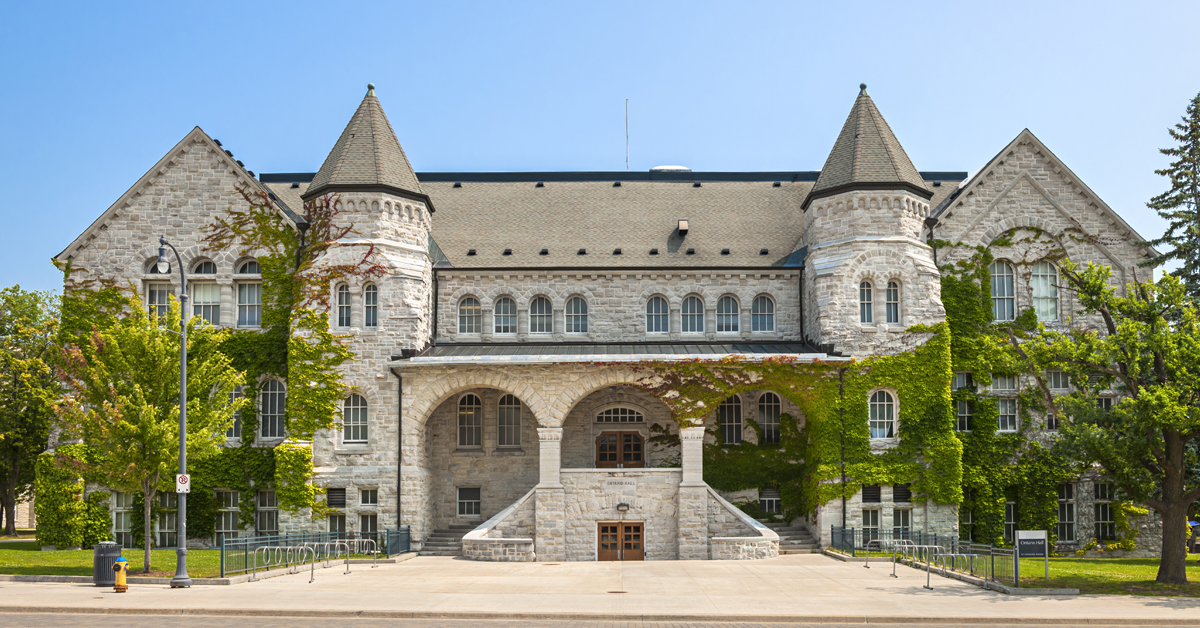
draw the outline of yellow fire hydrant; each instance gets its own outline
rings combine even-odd
[[[116,578],[114,588],[115,592],[126,592],[128,588],[127,581],[128,563],[124,557],[118,557],[113,567],[116,573],[115,578]]]

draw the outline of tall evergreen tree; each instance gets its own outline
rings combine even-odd
[[[1154,171],[1170,179],[1171,186],[1169,190],[1151,199],[1147,205],[1168,221],[1168,229],[1162,237],[1148,243],[1152,246],[1166,246],[1170,249],[1150,261],[1148,265],[1157,265],[1174,260],[1181,262],[1182,267],[1173,273],[1183,282],[1189,294],[1194,298],[1200,298],[1200,93],[1190,102],[1183,120],[1168,132],[1178,144],[1174,147],[1159,150],[1173,159],[1169,167]]]

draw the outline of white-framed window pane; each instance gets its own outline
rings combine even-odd
[[[481,510],[481,488],[457,488],[458,517],[476,517],[480,516]]]
[[[774,308],[774,302],[768,297],[764,296],[760,296],[755,298],[752,304],[752,310],[751,314],[752,324],[752,332],[770,333],[775,331]]]
[[[668,303],[664,297],[654,296],[647,302],[646,315],[646,329],[647,333],[669,333],[669,308]]]
[[[1016,390],[1016,377],[1011,375],[1003,375],[993,374],[991,387],[993,391],[1011,391]]]
[[[1058,485],[1058,519],[1056,529],[1058,542],[1071,542],[1076,541],[1075,492],[1075,485],[1071,483],[1063,483]]]
[[[623,407],[615,407],[606,409],[598,413],[596,417],[596,422],[607,423],[640,423],[644,421],[644,417],[642,413],[631,408]]]
[[[328,517],[328,532],[340,535],[344,534],[346,531],[346,516],[343,514],[330,514]]]
[[[862,282],[859,287],[860,317],[860,323],[869,324],[873,322],[873,302],[872,287],[869,282]]]
[[[760,491],[759,504],[760,509],[765,513],[772,513],[776,514],[781,512],[781,496],[777,488],[765,488]]]
[[[684,299],[681,308],[681,331],[684,333],[704,333],[704,309],[702,301],[697,297],[692,296]]]
[[[209,274],[216,274],[217,271],[215,263],[211,261],[202,261],[195,265],[192,273],[196,275]]]
[[[378,313],[379,309],[378,304],[378,287],[373,284],[364,287],[364,326],[370,328],[378,327]]]
[[[498,446],[521,446],[521,405],[515,396],[509,394],[502,397],[499,402],[498,409]]]
[[[1018,422],[1017,405],[1017,400],[1014,398],[997,398],[998,424],[998,431],[1003,432],[1013,432],[1017,431]]]
[[[780,440],[781,399],[773,393],[769,392],[764,394],[759,398],[758,407],[758,418],[763,434],[763,443],[768,444],[778,444]]]
[[[262,490],[257,493],[256,500],[255,525],[256,533],[260,535],[274,535],[279,533],[277,496],[274,490]]]
[[[552,306],[550,300],[544,297],[537,297],[530,302],[529,317],[529,332],[532,334],[549,334],[553,332],[553,317]]]
[[[284,438],[285,426],[284,414],[286,399],[286,392],[283,384],[276,380],[269,380],[264,383],[259,395],[260,407],[259,421],[260,427],[260,438],[266,439],[271,438]]]
[[[217,513],[216,514],[215,531],[219,539],[223,536],[227,538],[237,536],[240,530],[239,513],[239,493],[235,491],[214,491]]]
[[[970,400],[961,399],[955,401],[956,421],[956,431],[970,432],[973,418],[973,404]]]
[[[165,317],[169,310],[169,296],[174,294],[174,287],[170,284],[154,283],[156,284],[149,284],[147,292],[147,302],[148,312],[152,315],[160,317]]]
[[[1050,370],[1046,372],[1047,384],[1050,389],[1056,391],[1066,391],[1070,389],[1069,379],[1066,373],[1060,370]]]
[[[1014,284],[1015,274],[1013,266],[1003,261],[995,261],[990,265],[992,301],[994,321],[1010,321],[1015,320],[1015,289]]]
[[[735,395],[723,401],[718,407],[718,419],[724,444],[729,445],[736,445],[742,443],[742,410],[740,398]]]
[[[482,325],[482,313],[480,303],[476,298],[469,297],[464,299],[459,303],[458,314],[459,320],[458,329],[458,333],[463,334],[477,334],[481,333]]]
[[[130,548],[134,546],[135,541],[132,534],[132,520],[133,514],[132,510],[134,502],[132,493],[114,491],[111,497],[114,509],[113,518],[113,527],[114,541],[126,548]]]
[[[588,307],[587,303],[583,298],[577,297],[573,297],[566,302],[565,320],[566,333],[574,333],[581,334],[588,333]]]
[[[871,438],[895,438],[895,405],[891,394],[885,391],[876,391],[872,396],[869,403],[869,425]]]
[[[363,489],[360,493],[360,506],[374,506],[378,505],[378,489]]]
[[[961,389],[974,386],[973,377],[972,372],[955,372],[952,384],[952,391],[957,391]]]
[[[343,410],[343,443],[364,443],[368,441],[368,411],[366,398],[356,394],[350,396],[345,400]]]
[[[250,260],[242,263],[239,267],[238,274],[261,274],[261,269],[259,263],[254,260]]]
[[[1015,538],[1016,524],[1016,502],[1005,502],[1004,529],[1004,539],[1006,543],[1013,543]]]
[[[226,430],[226,438],[241,438],[241,429],[242,427],[240,415],[240,411],[234,413],[232,425]],[[230,402],[233,403],[244,397],[243,386],[238,386],[230,394]]]
[[[907,533],[911,531],[912,521],[912,510],[905,508],[893,509],[893,534],[895,538],[906,538]]]
[[[482,404],[480,398],[473,394],[466,394],[459,400],[458,409],[458,447],[481,447],[482,417]]]
[[[517,333],[517,312],[515,300],[505,297],[495,301],[493,312],[494,320],[494,334],[513,334]]]
[[[351,297],[349,285],[342,284],[337,287],[337,326],[343,328],[350,327],[351,323]]]
[[[238,297],[238,327],[259,327],[261,323],[262,293],[261,283],[237,283]]]
[[[378,532],[378,516],[375,514],[361,514],[359,522],[359,532],[362,534],[374,534]]]
[[[862,513],[863,542],[879,539],[880,510],[876,509],[863,509]]]
[[[1042,261],[1034,264],[1031,276],[1034,309],[1040,321],[1058,321],[1058,282],[1057,269],[1049,262]]]
[[[193,315],[201,318],[213,325],[220,325],[220,285],[201,283],[192,285]],[[210,261],[205,263],[212,264]]]
[[[740,309],[737,300],[730,296],[726,296],[719,299],[717,307],[716,319],[717,333],[735,333],[739,331],[740,323]]]
[[[898,282],[888,282],[885,296],[886,322],[890,324],[899,324],[900,320],[899,311],[899,294],[900,290]]]

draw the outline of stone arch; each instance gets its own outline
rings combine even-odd
[[[563,421],[578,403],[594,392],[608,387],[624,385],[636,386],[645,376],[625,367],[615,366],[613,367],[589,367],[585,370],[559,393],[559,395],[548,404],[548,422],[543,427],[562,427]]]
[[[532,388],[529,383],[532,379],[524,374],[495,369],[452,372],[439,371],[424,377],[405,374],[404,381],[415,380],[414,388],[419,387],[421,395],[405,394],[404,399],[404,416],[415,418],[419,425],[424,426],[433,412],[446,401],[472,389],[490,388],[514,395],[533,415],[534,420],[542,427],[559,427],[548,420],[552,413],[549,406],[540,393]]]

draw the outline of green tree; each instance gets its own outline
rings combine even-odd
[[[1200,496],[1200,479],[1193,473],[1198,463],[1195,443],[1200,437],[1200,312],[1180,280],[1168,274],[1157,282],[1133,283],[1127,287],[1128,296],[1118,296],[1109,282],[1110,267],[1090,264],[1084,270],[1068,262],[1063,265],[1063,274],[1083,309],[1082,323],[1067,331],[1051,331],[1044,328],[1022,340],[1010,332],[1011,346],[1035,378],[1044,412],[1059,419],[1059,447],[1080,461],[1098,463],[1122,496],[1151,508],[1162,516],[1163,534],[1158,582],[1179,584],[1187,581],[1185,566],[1188,511]],[[1076,389],[1070,395],[1052,396],[1044,375],[1047,368],[1067,371]],[[1110,411],[1099,407],[1096,398],[1099,390],[1114,389],[1123,395]]]
[[[53,413],[52,403],[59,390],[49,360],[52,356],[56,331],[58,299],[51,292],[25,291],[17,285],[0,290],[0,518],[4,523],[4,534],[16,535],[15,504],[29,495],[34,483],[36,459],[46,448]]]
[[[1190,102],[1182,121],[1168,132],[1178,144],[1174,147],[1159,150],[1173,159],[1169,167],[1154,171],[1170,179],[1170,190],[1152,198],[1147,205],[1168,221],[1168,228],[1163,236],[1148,243],[1152,246],[1169,246],[1170,250],[1146,262],[1147,265],[1157,266],[1169,261],[1179,261],[1182,265],[1175,273],[1183,282],[1192,298],[1200,298],[1200,93]]]
[[[173,485],[178,451],[180,316],[178,301],[172,301],[166,317],[151,316],[137,297],[130,299],[125,316],[63,348],[60,371],[67,390],[55,408],[67,432],[103,453],[89,471],[110,489],[142,493],[144,548],[151,548],[151,513],[157,492]],[[202,459],[219,451],[238,405],[230,396],[243,377],[217,348],[224,332],[197,318],[188,322],[188,458]],[[150,571],[150,551],[146,551],[143,570]]]

